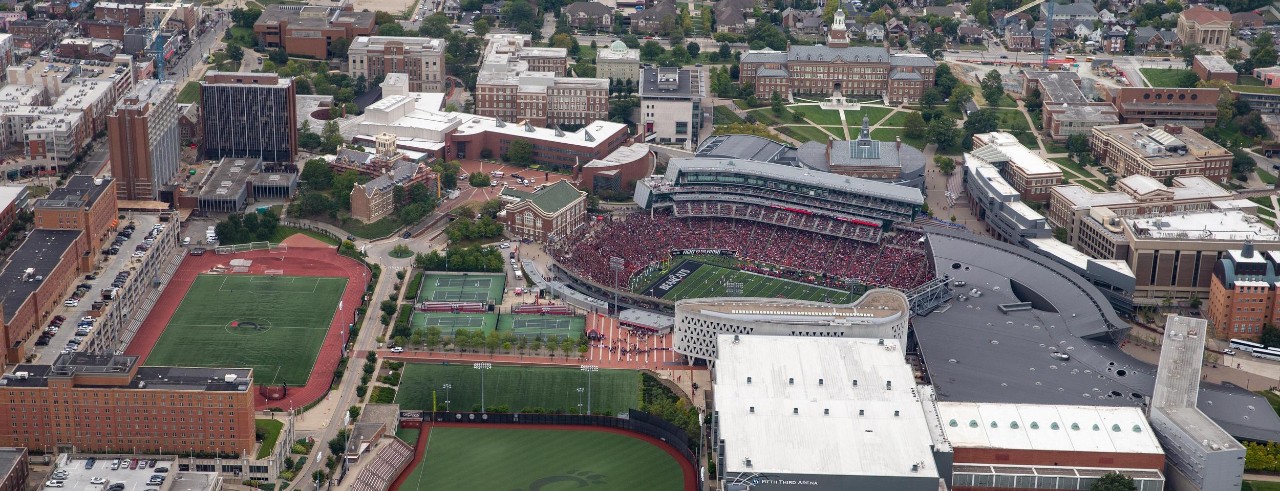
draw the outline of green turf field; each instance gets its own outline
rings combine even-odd
[[[683,472],[677,460],[662,449],[645,441],[618,434],[592,431],[562,431],[558,430],[436,427],[429,431],[425,456],[399,489],[404,490],[564,490],[586,488],[591,490],[668,491],[684,489]]]
[[[306,384],[347,282],[345,278],[243,275],[200,275],[193,283],[144,363],[151,366],[221,367],[252,368],[258,384],[300,386]]]
[[[439,328],[443,336],[453,336],[456,329],[466,329],[473,330],[482,329],[486,335],[495,329],[498,323],[498,314],[484,313],[462,313],[458,314],[434,312],[415,312],[411,317],[411,325],[414,330],[419,330],[434,326]]]
[[[587,374],[573,368],[495,366],[484,373],[485,403],[491,407],[504,405],[514,411],[530,408],[570,411],[577,408],[579,395],[576,389],[587,386]],[[429,364],[407,364],[395,402],[405,409],[432,410],[433,390],[438,409],[445,410],[446,393],[441,387],[448,382],[452,387],[448,393],[451,409],[469,411],[480,405],[480,373],[470,363],[449,365]],[[602,369],[591,375],[592,412],[621,412],[638,407],[640,375],[635,371]]]
[[[585,327],[585,318],[576,316],[547,315],[533,314],[502,314],[498,320],[498,331],[503,332],[511,332],[516,335],[530,338],[534,338],[540,335],[545,339],[557,339],[561,337],[565,337],[576,340],[582,337]]]
[[[427,273],[423,280],[417,301],[443,301],[488,302],[499,303],[502,299],[506,276],[502,274],[479,274],[475,273],[457,274]]]
[[[704,264],[661,297],[666,300],[678,300],[688,298],[700,298],[726,296],[723,282],[742,282],[742,297],[763,297],[774,298],[779,297],[802,300],[827,301],[833,303],[847,303],[853,300],[849,292],[836,290],[708,264]]]

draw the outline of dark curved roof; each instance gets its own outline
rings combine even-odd
[[[1097,289],[1065,267],[1025,249],[959,231],[926,228],[938,274],[968,283],[953,292],[968,297],[964,302],[954,298],[943,310],[912,319],[913,330],[925,363],[940,400],[957,401],[1126,406],[1142,406],[1154,389],[1156,368],[1121,351],[1114,343],[1128,328]],[[1280,440],[1280,417],[1273,411],[1255,410],[1269,407],[1266,400],[1240,387],[1202,384],[1198,407],[1232,435],[1245,440]],[[999,306],[1029,301],[1041,308],[1003,313]],[[1054,350],[1071,355],[1065,362],[1050,356]],[[977,288],[981,296],[973,296],[969,290]]]

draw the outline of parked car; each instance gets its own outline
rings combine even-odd
[[[405,352],[403,347],[396,346],[398,347],[392,347],[389,352],[396,353],[401,353]]]
[[[104,484],[108,481],[105,478],[101,477],[95,477],[90,479],[90,483],[93,484]]]
[[[90,469],[94,469],[93,468],[96,463],[96,458],[91,457],[86,460],[85,467],[86,470]]]
[[[160,466],[162,467],[157,467],[154,472],[161,473],[165,473],[169,472],[169,468],[168,467]]]
[[[50,480],[45,483],[45,486],[48,487],[59,488],[64,487],[64,481],[60,480]]]

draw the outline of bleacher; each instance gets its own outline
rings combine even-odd
[[[534,314],[557,315],[574,315],[573,308],[563,305],[545,305],[523,304],[514,307],[510,310],[512,314]]]
[[[880,243],[883,229],[818,215],[801,213],[779,208],[747,203],[732,203],[717,201],[675,201],[673,205],[673,214],[677,217],[700,217],[739,218],[845,238],[872,243]],[[878,223],[878,219],[856,218],[865,222]]]
[[[349,490],[354,491],[384,491],[389,489],[396,478],[412,459],[414,451],[412,447],[397,438],[382,438],[382,443],[366,464],[364,468],[350,485]]]
[[[482,313],[487,312],[487,307],[484,303],[474,302],[450,302],[428,301],[415,304],[415,310],[419,312],[437,312],[460,313]]]

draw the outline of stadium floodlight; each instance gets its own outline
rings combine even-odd
[[[609,265],[614,274],[614,280],[612,286],[614,293],[614,301],[611,307],[611,312],[616,312],[618,309],[618,274],[625,269],[626,260],[624,258],[616,256],[611,256],[609,259]]]
[[[587,374],[587,414],[591,414],[591,373],[599,371],[599,366],[591,365],[581,365],[580,369]]]
[[[446,412],[450,411],[450,401],[451,403],[450,393],[452,385],[448,383],[442,385],[442,387],[446,392],[446,401],[445,399],[446,407]]]
[[[579,396],[579,402],[577,406],[578,408],[579,414],[582,414],[583,404],[583,399],[584,387],[579,387],[575,389]]]
[[[492,363],[486,362],[478,362],[473,364],[473,368],[480,370],[481,378],[482,414],[487,413],[487,408],[485,404],[485,399],[484,372],[492,368]]]

